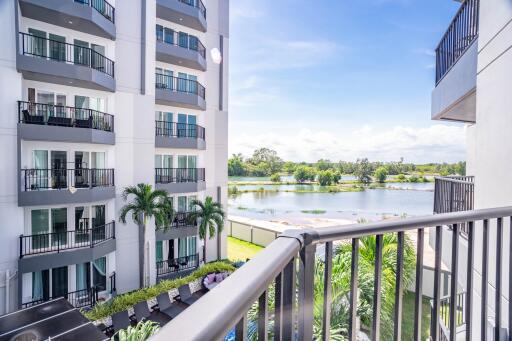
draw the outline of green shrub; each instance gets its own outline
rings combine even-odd
[[[377,168],[374,174],[375,179],[380,183],[384,183],[385,182],[388,175],[388,172],[386,168],[384,167],[380,167],[378,168]]]
[[[141,301],[148,300],[157,296],[161,293],[175,289],[181,286],[192,282],[207,275],[209,273],[227,271],[232,272],[236,269],[231,264],[220,261],[206,264],[201,267],[186,277],[170,280],[164,280],[151,287],[141,289],[117,296],[111,300],[101,304],[97,304],[92,310],[83,313],[89,320],[94,321],[101,319],[127,309],[132,306]]]
[[[306,166],[300,166],[298,167],[297,167],[294,173],[294,177],[296,181],[301,183],[307,181],[314,181],[314,180],[316,176],[316,172],[314,168]]]
[[[404,182],[406,180],[406,176],[403,174],[397,174],[399,175],[395,178],[400,182]]]
[[[419,178],[415,175],[413,175],[409,177],[408,181],[412,183],[415,183],[419,182]]]
[[[323,170],[318,172],[318,176],[317,177],[318,181],[321,186],[329,186],[333,183],[334,177],[334,175],[332,171],[330,170]]]
[[[122,341],[144,341],[148,339],[159,331],[160,327],[158,323],[153,321],[148,321],[144,320],[138,322],[136,326],[130,326],[126,329],[121,330],[114,336],[112,336],[111,341],[117,340]]]
[[[281,178],[279,173],[275,173],[271,175],[270,180],[273,182],[281,182]]]

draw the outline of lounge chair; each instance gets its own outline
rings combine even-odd
[[[191,294],[190,288],[188,284],[185,285],[183,285],[178,288],[179,293],[179,297],[178,300],[188,305],[192,304],[200,298]]]
[[[66,117],[65,117],[52,116],[48,117],[48,125],[60,126],[64,126],[68,127],[72,126],[71,121],[71,119]]]
[[[89,119],[75,119],[75,126],[81,128],[92,128],[92,117],[87,118]]]
[[[163,313],[172,318],[174,318],[180,314],[186,307],[179,304],[179,302],[171,303],[169,296],[167,292],[165,292],[157,296],[157,299],[159,310],[162,314]]]
[[[23,123],[32,124],[44,124],[44,117],[42,116],[31,115],[29,111],[28,110],[24,110],[22,111],[23,117]]]
[[[113,316],[112,314],[112,328],[114,332],[114,333],[119,331],[120,330],[125,329],[131,325],[131,321],[129,317],[128,311],[125,310],[114,314]]]
[[[143,319],[147,319],[151,314],[146,301],[141,301],[134,306],[134,310],[137,321],[139,321],[139,322]]]

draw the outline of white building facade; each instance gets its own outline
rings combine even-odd
[[[0,314],[55,297],[66,296],[76,306],[83,307],[139,287],[138,260],[139,228],[129,219],[126,225],[119,222],[119,211],[125,203],[120,195],[125,187],[143,183],[167,190],[178,213],[171,229],[165,232],[155,231],[153,221],[147,227],[149,282],[155,284],[158,280],[184,275],[196,268],[203,256],[196,224],[187,219],[191,200],[209,196],[227,207],[227,159],[229,28],[227,0],[145,0],[121,1],[85,0],[6,0],[0,2],[0,26],[5,40],[0,52],[0,105],[4,113],[0,118],[0,211],[4,228],[0,244]],[[207,241],[207,261],[226,258],[225,234]]]
[[[512,2],[505,0],[489,0],[483,1],[463,0],[460,9],[437,50],[437,62],[436,87],[432,94],[432,118],[466,123],[467,145],[467,174],[474,177],[474,184],[459,197],[471,202],[467,209],[477,209],[510,206],[512,202],[512,183],[510,174],[511,166],[512,145],[509,140],[512,129],[512,97],[509,93],[512,86]],[[472,286],[473,298],[471,331],[474,339],[483,339],[483,332],[492,340],[496,326],[500,326],[502,340],[510,335],[507,329],[510,311],[506,309],[511,291],[509,282],[511,249],[510,219],[503,219],[501,236],[496,220],[489,220],[489,235],[486,249],[483,224],[475,225],[473,264],[471,272],[462,271],[459,277],[459,290],[467,291],[468,273],[472,275]],[[460,238],[459,268],[466,269],[468,262],[468,239]],[[482,294],[487,298],[488,306],[482,308]],[[450,246],[451,238],[450,233],[446,232],[446,243]],[[483,285],[482,273],[487,273],[487,285]],[[496,311],[497,301],[501,301],[502,311]],[[449,249],[442,259],[449,263]],[[482,315],[487,315],[487,321],[482,321]],[[481,328],[482,324],[487,326],[485,333]],[[488,271],[483,271],[483,266],[487,267]]]

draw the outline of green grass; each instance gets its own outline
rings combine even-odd
[[[165,280],[153,286],[146,288],[137,290],[117,296],[111,300],[101,304],[96,305],[92,310],[83,313],[89,320],[94,321],[102,319],[115,313],[125,310],[141,301],[148,300],[157,296],[161,293],[174,289],[194,281],[207,275],[208,273],[226,271],[232,272],[236,269],[230,264],[223,261],[214,262],[204,265],[189,275],[185,277],[172,280]]]
[[[231,261],[236,261],[240,260],[244,261],[249,258],[249,259],[253,257],[264,248],[264,247],[232,237],[228,237],[228,242],[227,246],[228,258]]]
[[[415,294],[409,291],[404,294],[403,300],[402,323],[402,340],[413,340],[414,328],[414,316],[415,302],[414,304]],[[426,340],[430,334],[430,304],[429,299],[423,297],[422,312],[422,320],[421,324],[422,334],[422,340]]]
[[[316,209],[312,210],[301,210],[302,213],[311,214],[325,214],[326,212],[326,210]]]

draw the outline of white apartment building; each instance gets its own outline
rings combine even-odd
[[[81,307],[139,287],[138,244],[138,227],[129,219],[126,225],[119,222],[119,210],[125,203],[120,195],[125,187],[141,183],[167,190],[178,213],[171,229],[165,232],[155,231],[153,221],[147,228],[149,275],[150,283],[186,274],[198,266],[202,255],[202,242],[197,238],[198,227],[187,219],[191,199],[209,196],[227,206],[227,159],[229,32],[229,0],[108,0],[4,0],[0,2],[0,31],[4,37],[0,53],[0,154],[0,213],[3,227],[0,242],[0,314],[55,297],[65,296],[76,306]],[[226,258],[225,235],[207,241],[207,261]]]
[[[452,210],[478,209],[508,206],[512,205],[512,187],[511,166],[512,144],[509,139],[512,128],[512,98],[510,91],[512,83],[512,4],[509,0],[467,0],[461,2],[461,7],[437,49],[436,86],[432,94],[432,119],[462,122],[466,123],[467,145],[467,174],[475,177],[451,184],[452,197],[444,202],[451,202]],[[481,327],[485,322],[488,339],[492,338],[497,329],[501,330],[500,340],[509,335],[511,312],[507,307],[512,285],[509,281],[511,249],[510,219],[503,219],[501,235],[495,221],[489,220],[488,244],[481,224],[475,227],[473,260],[468,258],[468,238],[461,238],[459,253],[459,269],[466,269],[468,263],[473,262],[472,271],[459,271],[459,291],[471,290],[473,294],[471,330],[473,339],[485,339]],[[443,238],[443,260],[450,265],[451,232],[445,231]],[[472,274],[472,285],[468,288],[468,273]],[[488,307],[482,306],[482,296],[487,300]],[[450,196],[450,190],[441,195]],[[481,321],[484,314],[488,320]]]

